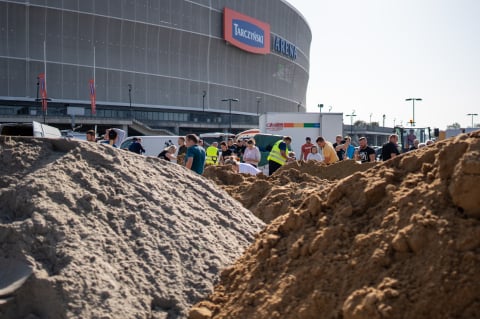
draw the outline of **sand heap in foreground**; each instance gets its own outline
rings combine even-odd
[[[0,274],[0,318],[137,318],[185,318],[188,308],[211,291],[220,269],[233,262],[263,226],[261,221],[208,180],[182,167],[154,158],[148,158],[107,146],[78,141],[0,137],[0,269],[9,269],[8,275]],[[13,287],[17,279],[34,272],[21,287],[13,292],[3,288]]]
[[[278,170],[271,176],[267,177],[263,175],[254,176],[233,173],[229,166],[210,166],[206,168],[204,176],[212,180],[219,185],[244,206],[250,210],[258,217],[267,223],[278,217],[299,206],[310,194],[304,190],[310,188],[316,188],[317,192],[322,189],[331,188],[339,180],[351,175],[356,172],[364,171],[376,165],[375,163],[359,164],[352,160],[348,160],[331,165],[326,165],[313,161],[306,162],[300,161],[289,163]]]
[[[327,318],[350,319],[411,318],[480,318],[480,196],[478,184],[480,180],[480,131],[468,135],[463,135],[402,156],[341,180],[330,189],[307,188],[303,191],[309,195],[300,207],[274,220],[259,236],[256,241],[236,263],[222,273],[220,283],[208,299],[196,305],[190,312],[190,319],[225,318],[255,318],[310,319]]]

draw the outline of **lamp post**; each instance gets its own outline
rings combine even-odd
[[[478,116],[478,114],[476,113],[470,113],[468,114],[467,115],[467,116],[471,116],[471,126],[473,129],[474,125],[474,116]]]
[[[385,120],[386,116],[384,113],[382,117],[383,119],[383,125],[381,126],[385,127]]]
[[[351,114],[348,114],[345,116],[350,117],[351,123],[351,131],[350,136],[353,136],[353,119],[356,115],[354,110]]]
[[[261,102],[262,98],[260,97],[256,97],[257,109],[257,117],[259,114],[259,106]]]
[[[318,106],[320,111],[319,112],[319,136],[323,136],[323,125],[322,121],[323,123],[323,118],[322,109],[324,106],[323,104],[319,104],[316,106]]]
[[[205,110],[205,98],[207,93],[204,89],[202,97],[202,109],[204,113]]]
[[[231,133],[232,131],[232,109],[231,104],[232,106],[232,100],[233,102],[237,102],[240,100],[237,98],[226,98],[221,100],[224,102],[229,102],[229,132],[227,133]]]
[[[39,91],[40,79],[41,78],[37,77],[37,81],[36,86],[37,84],[36,93],[36,100],[39,100]]]
[[[412,121],[411,122],[412,127],[415,126],[415,101],[422,101],[422,99],[420,98],[408,98],[404,100],[407,101],[412,101],[413,105]]]
[[[36,93],[36,100],[34,101],[40,101],[39,96],[39,91],[40,79],[41,78],[37,77],[37,81],[36,86],[37,84]],[[46,120],[45,117],[45,112],[43,112],[43,119],[44,125]]]
[[[129,103],[130,117],[133,118],[132,105],[131,90],[132,92],[132,84],[128,84],[129,99]]]

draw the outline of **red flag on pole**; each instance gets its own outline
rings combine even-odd
[[[90,98],[91,102],[91,109],[92,115],[95,115],[96,113],[96,99],[95,84],[93,79],[92,79],[90,80],[89,81]]]
[[[47,111],[47,99],[46,82],[45,75],[44,73],[40,73],[38,77],[39,79],[40,93],[42,105],[42,111],[45,112]]]

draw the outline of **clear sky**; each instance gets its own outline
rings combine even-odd
[[[412,102],[406,102],[405,98],[423,98],[421,102],[415,102],[415,120],[418,127],[430,126],[445,129],[447,125],[457,122],[463,127],[471,127],[471,117],[467,113],[479,113],[474,119],[475,124],[480,123],[480,0],[286,0],[302,13],[309,23],[313,36],[310,54],[310,76],[307,94],[307,112],[319,112],[318,104],[324,104],[323,112],[342,112],[346,115],[355,111],[355,120],[373,121],[382,124],[382,117],[385,113],[385,126],[402,125],[408,126],[413,112]],[[350,117],[344,117],[344,124],[350,124]]]

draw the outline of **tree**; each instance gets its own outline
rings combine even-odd
[[[461,127],[461,125],[457,122],[452,123],[454,124],[448,125],[447,124],[447,129],[460,129]]]
[[[366,127],[367,125],[367,123],[365,121],[361,120],[357,120],[353,125],[357,127]]]

